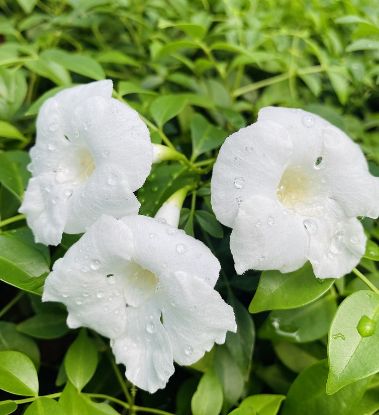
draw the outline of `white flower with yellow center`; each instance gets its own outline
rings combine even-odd
[[[158,219],[141,216],[128,216],[118,220],[109,216],[103,216],[91,226],[81,239],[69,249],[63,258],[55,262],[53,270],[46,280],[42,301],[59,301],[66,305],[69,313],[67,323],[70,328],[88,327],[111,339],[111,345],[117,361],[126,365],[126,377],[137,386],[152,393],[164,387],[174,371],[173,360],[181,365],[189,365],[197,361],[216,343],[224,343],[227,330],[236,331],[233,309],[224,302],[214,287],[219,275],[220,266],[218,260],[204,244],[165,222],[176,224],[178,216],[173,208],[161,209]],[[172,220],[163,219],[162,214],[171,215]]]
[[[26,215],[28,224],[33,231],[37,242],[56,245],[61,241],[62,233],[81,233],[104,213],[117,217],[137,213],[140,205],[133,192],[142,186],[151,168],[153,152],[148,129],[135,110],[117,100],[112,98],[112,81],[106,80],[70,88],[58,93],[43,104],[38,114],[36,145],[30,150],[31,162],[29,168],[32,174],[20,211]]]
[[[267,107],[260,110],[257,122],[231,135],[222,146],[213,170],[212,185],[212,206],[219,221],[233,229],[230,243],[236,269],[239,275],[249,269],[265,270],[274,269],[284,272],[294,271],[302,266],[308,259],[311,263],[315,274],[318,278],[340,277],[351,271],[358,263],[365,250],[366,237],[357,216],[379,217],[379,179],[369,173],[367,163],[361,149],[346,134],[319,116],[297,109]]]

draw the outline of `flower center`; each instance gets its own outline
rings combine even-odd
[[[84,147],[76,147],[68,159],[66,160],[55,170],[56,174],[56,179],[58,183],[71,183],[74,185],[79,184],[87,180],[88,178],[93,172],[95,168],[95,164],[92,156],[90,152]]]
[[[79,180],[83,181],[85,180],[91,175],[95,168],[95,164],[91,154],[90,153],[87,149],[83,148],[82,148],[78,150],[79,167],[78,172]]]
[[[313,196],[312,187],[312,178],[299,166],[292,166],[287,169],[282,176],[277,191],[277,195],[280,202],[287,208],[294,209],[296,206],[301,205],[308,201]]]

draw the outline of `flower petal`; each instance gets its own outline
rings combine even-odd
[[[142,216],[132,216],[121,219],[131,230],[133,234],[135,250],[133,260],[144,268],[152,272],[158,276],[167,272],[182,271],[202,279],[213,288],[219,276],[220,265],[216,257],[214,256],[206,245],[172,226],[161,223],[154,219]]]
[[[221,148],[214,167],[211,185],[212,207],[219,221],[227,226],[232,227],[238,212],[239,206],[243,201],[248,199],[250,195],[257,194],[271,198],[275,197],[278,184],[287,162],[292,153],[292,145],[286,130],[277,123],[270,121],[256,123],[242,129],[228,137]]]
[[[29,180],[28,186],[24,196],[24,199],[19,211],[26,215],[28,225],[32,230],[35,237],[35,241],[48,245],[56,245],[60,242],[67,218],[70,191],[65,185],[56,185],[54,177],[50,174],[45,174]]]
[[[366,237],[364,233],[362,224],[355,218],[347,218],[336,204],[321,218],[310,218],[306,220],[309,237],[309,250],[308,257],[312,265],[316,277],[321,278],[339,278],[349,273],[359,262],[365,251],[366,241]]]
[[[143,308],[136,308],[130,307],[127,312],[127,329],[126,334],[111,341],[112,350],[115,355],[117,363],[123,363],[126,367],[125,375],[130,381],[138,387],[153,393],[158,389],[163,388],[174,371],[172,350],[169,337],[160,320],[161,312],[152,304],[145,304]]]
[[[238,213],[231,236],[230,244],[237,273],[242,274],[249,269],[265,270],[274,269],[284,272],[291,272],[301,267],[306,261],[307,235],[301,217],[286,210],[278,201],[259,196],[254,196],[242,204]]]
[[[173,349],[174,360],[181,365],[190,365],[198,360],[208,351],[212,348],[215,342],[220,344],[224,343],[227,331],[236,331],[236,326],[234,314],[232,307],[225,303],[217,291],[200,279],[187,274],[179,270],[168,278],[162,277],[161,282],[162,300],[163,298],[162,310],[163,324],[169,336]]]
[[[132,236],[129,230],[122,222],[107,216],[102,216],[95,224],[91,226],[78,242],[69,249],[63,258],[56,261],[52,271],[46,279],[43,296],[43,301],[58,301],[65,304],[69,312],[68,325],[73,328],[80,326],[88,327],[107,337],[115,337],[124,332],[126,325],[126,311],[122,277],[113,274],[115,269],[122,268],[133,252]]]

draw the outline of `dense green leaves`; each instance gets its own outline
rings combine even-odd
[[[328,350],[330,366],[330,371],[328,379],[327,388],[328,393],[334,393],[344,386],[373,374],[379,371],[379,363],[377,357],[379,354],[379,295],[371,291],[359,291],[346,298],[340,306],[330,328]]]
[[[35,367],[30,359],[22,353],[14,351],[0,351],[0,389],[4,390],[13,394],[28,396],[33,396],[38,394],[38,388],[39,390],[37,373]]]
[[[286,274],[283,274],[278,271],[267,271],[263,272],[260,278],[258,287],[253,299],[249,307],[250,312],[255,313],[267,310],[278,310],[294,308],[307,304],[317,299],[331,287],[334,281],[333,279],[321,280],[316,278],[309,263],[297,271]]]
[[[82,330],[76,340],[73,342],[68,351],[65,358],[65,369],[68,377],[72,384],[79,390],[81,390],[85,386],[95,373],[98,361],[98,355],[96,346],[92,340],[88,336],[85,330]]]

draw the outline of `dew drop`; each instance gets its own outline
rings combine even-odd
[[[102,292],[98,292],[96,295],[97,298],[100,299],[104,297],[104,294]]]
[[[49,131],[54,132],[58,129],[59,126],[57,121],[52,121],[49,125]]]
[[[238,206],[240,206],[243,200],[239,195],[237,198],[236,196],[236,202]]]
[[[54,144],[50,143],[49,143],[47,147],[49,151],[55,151],[56,148]]]
[[[53,205],[56,205],[58,200],[56,199],[58,198],[53,198],[51,201]]]
[[[158,191],[158,187],[156,186],[155,185],[152,189],[153,192],[157,192]]]
[[[257,228],[261,227],[262,223],[259,219],[255,224],[256,229]]]
[[[242,189],[244,185],[245,179],[242,177],[238,177],[234,179],[234,187],[237,189]]]
[[[330,148],[337,147],[339,144],[339,138],[333,132],[333,130],[329,129],[324,129],[322,132],[322,136],[325,146],[330,147]]]
[[[150,322],[146,324],[146,332],[150,334],[153,334],[155,331],[155,326],[153,322]]]
[[[192,355],[193,351],[193,348],[189,345],[187,345],[184,350],[185,355],[188,356]]]
[[[44,190],[48,193],[50,193],[51,189],[51,187],[49,186],[45,186]]]
[[[93,259],[90,264],[90,268],[95,271],[98,270],[101,264],[101,261],[97,259]]]
[[[363,315],[360,319],[357,326],[357,330],[359,333],[361,337],[368,337],[373,335],[375,331],[376,326],[376,322],[370,318],[366,315]]]
[[[331,253],[333,254],[337,254],[341,252],[342,244],[344,233],[345,232],[339,231],[335,233],[331,241],[330,250]]]
[[[354,236],[350,238],[350,242],[354,245],[357,245],[359,242],[359,238],[355,236]]]
[[[164,218],[158,218],[157,221],[162,224],[167,224],[167,220]]]
[[[315,121],[314,117],[311,115],[307,114],[303,116],[302,121],[303,125],[308,128],[312,127],[314,125]]]
[[[106,158],[110,155],[110,151],[109,150],[105,150],[102,152],[102,156],[105,158]]]
[[[267,223],[270,227],[271,226],[275,224],[275,219],[271,216],[270,215],[267,219]]]
[[[74,136],[75,138],[79,138],[79,134],[80,136],[79,131],[80,130],[75,130],[74,132]]]
[[[107,280],[109,285],[115,285],[116,282],[114,278],[108,278],[108,280]]]
[[[316,222],[310,219],[307,219],[303,221],[303,224],[306,230],[309,234],[314,234],[317,232],[318,228]]]
[[[78,305],[81,305],[82,304],[82,300],[78,299],[74,302]]]
[[[117,181],[117,176],[113,174],[110,174],[107,180],[107,183],[111,186],[112,186],[116,185]]]
[[[175,235],[173,234],[177,233],[178,229],[174,227],[170,227],[168,228],[167,229],[167,234],[170,235]]]
[[[156,234],[154,233],[150,233],[149,236],[150,239],[155,239],[156,238]]]
[[[178,244],[176,247],[176,251],[178,254],[182,254],[186,252],[186,246],[183,244]]]
[[[63,299],[64,298],[68,298],[69,297],[68,294],[64,293],[65,294],[62,294]]]
[[[64,193],[64,194],[66,198],[70,198],[72,196],[73,192],[73,190],[71,189],[67,189]]]

